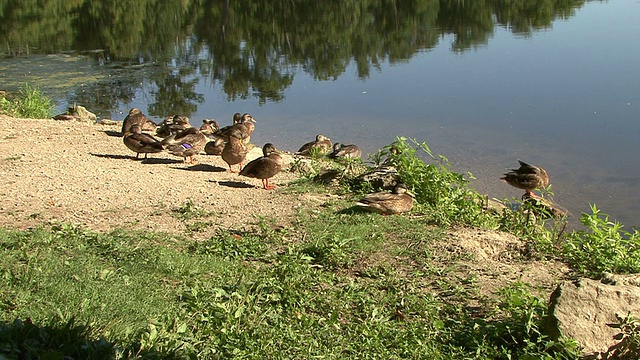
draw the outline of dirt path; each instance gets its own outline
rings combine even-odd
[[[226,164],[219,156],[198,155],[198,166],[183,164],[181,159],[166,153],[152,154],[148,160],[135,160],[135,154],[125,147],[119,134],[119,126],[48,120],[18,119],[0,115],[0,126],[3,130],[0,140],[0,180],[4,185],[0,191],[0,226],[23,229],[46,223],[78,223],[98,231],[121,227],[173,232],[184,230],[184,223],[172,215],[172,210],[182,206],[190,199],[196,207],[213,212],[215,225],[236,228],[248,223],[255,223],[258,216],[278,217],[285,223],[301,201],[300,196],[283,194],[278,189],[270,191],[262,190],[260,181],[228,173]],[[275,184],[284,184],[296,178],[293,174],[284,171],[273,178]],[[254,158],[261,155],[260,149],[254,148],[247,157]]]

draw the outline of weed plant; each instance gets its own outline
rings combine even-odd
[[[43,95],[38,88],[31,87],[29,84],[25,84],[23,88],[19,91],[18,95],[12,98],[2,97],[0,99],[0,111],[12,116],[28,118],[42,119],[51,117],[54,107],[54,105],[51,99]]]
[[[456,223],[461,224],[484,226],[495,226],[496,220],[483,211],[485,202],[483,196],[469,187],[469,179],[473,179],[473,175],[469,172],[466,177],[451,170],[447,158],[441,155],[435,157],[425,142],[420,143],[415,140],[399,137],[395,142],[382,149],[377,155],[376,159],[386,158],[387,163],[396,167],[401,181],[415,194],[415,199],[430,215],[435,223],[445,225]],[[428,164],[421,158],[426,156],[434,162]]]
[[[609,221],[609,216],[602,213],[595,204],[591,206],[592,214],[583,213],[580,220],[587,229],[572,232],[565,239],[562,251],[567,261],[578,273],[588,276],[597,278],[601,276],[602,272],[621,273],[640,273],[640,233],[637,229],[632,232],[624,231],[622,223]]]

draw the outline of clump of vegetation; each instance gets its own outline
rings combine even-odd
[[[6,96],[0,97],[0,111],[12,116],[27,118],[33,118],[38,119],[51,117],[54,108],[54,104],[51,99],[43,95],[37,87],[35,88],[27,84],[26,83],[16,96]]]
[[[618,323],[616,324],[609,324],[610,327],[620,329],[620,332],[613,337],[620,342],[611,349],[610,348],[606,358],[615,359],[636,359],[640,358],[640,321],[634,317],[630,312],[627,315],[623,317],[618,314],[616,316]]]
[[[172,212],[177,219],[184,220],[197,219],[205,217],[210,215],[212,213],[195,205],[192,199],[187,199],[178,207],[172,210]]]
[[[591,277],[600,277],[602,272],[621,273],[640,273],[640,233],[637,229],[631,233],[623,230],[623,225],[617,221],[611,222],[607,214],[602,214],[595,204],[591,206],[592,214],[583,213],[579,221],[588,229],[575,231],[566,236],[562,251],[564,256],[570,265],[578,272]]]
[[[467,177],[450,169],[450,164],[447,158],[441,155],[435,156],[425,142],[420,143],[415,140],[399,137],[395,142],[382,149],[374,158],[378,162],[384,157],[386,162],[396,168],[401,181],[415,194],[415,200],[431,215],[434,222],[445,225],[455,223],[486,226],[496,223],[494,219],[483,211],[485,203],[484,196],[468,186],[473,175],[468,172]],[[421,153],[434,161],[428,164],[418,155]]]

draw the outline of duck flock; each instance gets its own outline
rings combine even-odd
[[[275,185],[269,183],[270,179],[281,171],[283,164],[282,153],[271,143],[265,143],[262,149],[263,156],[244,164],[250,144],[250,138],[255,128],[255,120],[250,113],[234,113],[232,125],[221,127],[218,122],[212,119],[204,119],[200,129],[191,126],[188,117],[182,115],[168,116],[161,124],[157,124],[146,116],[138,108],[132,108],[122,123],[123,143],[136,154],[136,159],[143,153],[145,160],[149,154],[165,151],[175,156],[183,158],[185,163],[196,164],[195,156],[203,152],[209,155],[220,156],[228,164],[229,172],[236,172],[232,167],[237,166],[238,175],[260,179],[265,190],[275,189]],[[398,183],[392,192],[380,192],[368,195],[359,200],[356,205],[364,209],[387,215],[410,211],[413,205],[413,196],[403,183]],[[513,186],[527,191],[522,197],[534,197],[533,190],[548,186],[549,178],[544,169],[519,160],[520,167],[509,171],[500,179]],[[313,154],[322,154],[335,159],[341,158],[360,159],[362,154],[358,145],[337,143],[333,144],[328,137],[318,133],[315,140],[302,145],[294,155],[301,156],[309,156]]]

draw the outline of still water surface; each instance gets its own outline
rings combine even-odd
[[[122,119],[130,107],[137,107],[157,120],[175,111],[189,115],[195,125],[209,116],[226,125],[234,112],[251,112],[258,120],[253,143],[273,142],[279,149],[294,150],[321,132],[335,141],[359,144],[365,153],[372,153],[401,135],[427,142],[433,151],[448,157],[456,171],[475,174],[474,187],[498,199],[520,196],[521,192],[497,180],[520,159],[544,166],[550,174],[556,201],[577,217],[594,203],[605,212],[629,226],[640,224],[640,1],[632,0],[604,2],[559,2],[550,8],[522,9],[510,12],[502,2],[482,1],[468,5],[455,1],[414,1],[409,8],[358,8],[362,15],[331,1],[326,9],[277,8],[268,2],[259,2],[261,9],[246,9],[240,4],[211,1],[192,4],[164,22],[168,29],[141,32],[148,41],[132,39],[113,23],[92,38],[73,25],[67,40],[53,46],[15,35],[27,29],[38,35],[47,31],[44,25],[25,23],[4,29],[7,49],[0,61],[0,88],[13,91],[26,81],[36,84],[56,100],[60,112],[76,100],[103,117]],[[283,18],[256,19],[252,11],[280,14]],[[87,27],[101,26],[95,19],[83,21]],[[212,14],[197,7],[213,6]],[[108,43],[119,36],[124,44]],[[162,22],[163,11],[159,9],[156,21]]]

